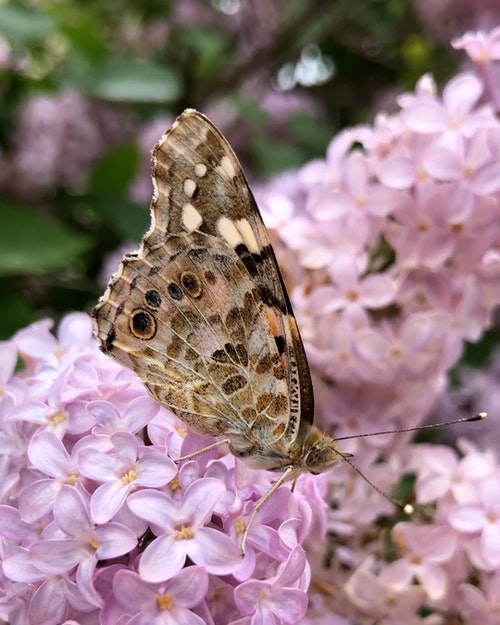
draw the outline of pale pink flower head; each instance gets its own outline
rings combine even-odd
[[[60,188],[72,189],[85,183],[93,164],[112,147],[122,143],[130,136],[133,125],[129,111],[124,108],[113,107],[105,102],[95,102],[74,90],[66,90],[59,93],[39,93],[22,102],[12,139],[13,147],[10,166],[12,174],[5,182],[14,194],[28,200],[37,199]]]
[[[463,535],[478,539],[469,544],[469,556],[477,566],[486,570],[498,569],[500,565],[500,488],[499,471],[493,475],[489,476],[477,484],[476,500],[457,504],[448,512],[448,519],[451,526]]]
[[[500,27],[497,27],[488,32],[482,31],[468,32],[451,42],[452,47],[456,49],[464,49],[474,62],[480,64],[487,64],[491,61],[500,60]]]
[[[446,595],[449,583],[448,574],[444,565],[452,559],[457,546],[457,536],[448,526],[417,526],[410,523],[399,523],[393,529],[393,535],[402,553],[403,557],[391,564],[392,568],[398,572],[402,579],[410,579],[415,578],[426,592],[431,601],[438,601]]]
[[[287,561],[274,576],[264,581],[250,580],[239,585],[235,592],[235,602],[241,613],[252,617],[250,621],[252,625],[278,625],[282,623],[290,624],[299,622],[304,615],[307,607],[307,595],[301,587],[301,578],[305,575],[306,560],[305,555],[301,547],[297,546],[291,553]]]
[[[222,496],[224,491],[223,484],[214,479],[207,478],[194,481],[187,489],[182,501],[174,501],[162,493],[151,490],[144,490],[131,495],[128,500],[128,505],[134,514],[149,521],[158,537],[146,549],[142,556],[139,569],[141,575],[146,581],[157,582],[166,580],[182,568],[188,556],[193,561],[204,566],[210,572],[218,574],[227,574],[237,569],[241,560],[241,553],[239,547],[221,532],[205,526],[213,508]]]
[[[181,623],[188,625],[202,625],[206,622],[199,616],[189,609],[203,602],[208,589],[208,576],[206,570],[201,566],[188,566],[180,571],[166,582],[153,584],[145,581],[136,573],[130,570],[120,570],[115,576],[113,582],[113,594],[124,609],[124,614],[132,615],[131,619],[127,621],[131,625],[177,625]]]

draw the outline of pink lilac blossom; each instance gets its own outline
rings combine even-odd
[[[150,400],[135,375],[99,353],[88,316],[76,313],[64,318],[55,337],[47,320],[31,325],[0,346],[0,531],[2,567],[1,614],[11,622],[56,625],[65,620],[91,624],[162,622],[209,623],[214,625],[304,623],[435,625],[468,618],[471,623],[498,606],[496,595],[500,557],[499,464],[492,451],[459,441],[457,448],[409,443],[409,436],[387,435],[341,442],[342,449],[356,454],[358,466],[386,491],[404,472],[415,475],[415,500],[423,516],[401,522],[399,513],[345,464],[329,475],[300,477],[293,491],[284,484],[259,512],[249,533],[246,554],[240,554],[241,537],[256,502],[267,492],[276,476],[249,469],[220,447],[176,466],[172,461],[213,441],[190,433],[174,414]],[[391,117],[379,114],[374,125],[347,130],[333,140],[323,161],[319,160],[260,189],[258,193],[290,290],[313,369],[318,424],[333,435],[341,436],[422,424],[446,383],[446,373],[461,357],[465,340],[477,340],[488,326],[500,292],[499,188],[496,182],[499,126],[485,92],[480,76],[470,73],[453,77],[441,96],[428,75],[418,83],[415,93],[400,96],[400,112]]]
[[[401,111],[390,118],[380,115],[372,129],[366,126],[347,131],[332,140],[325,162],[315,161],[296,174],[294,186],[269,185],[258,190],[259,203],[278,243],[277,249],[293,285],[292,298],[315,373],[333,384],[319,386],[331,399],[319,399],[323,426],[335,432],[340,426],[328,406],[346,394],[351,413],[362,414],[367,403],[372,406],[364,430],[387,429],[388,424],[410,426],[421,424],[445,383],[445,373],[461,356],[464,340],[477,340],[490,322],[491,314],[497,303],[491,296],[491,286],[485,275],[485,265],[497,262],[490,254],[500,243],[496,226],[500,213],[500,172],[497,155],[500,126],[489,103],[477,104],[485,88],[480,78],[471,72],[452,77],[440,98],[429,76],[418,82],[415,93],[400,96]],[[347,234],[355,229],[364,233],[348,251],[336,247],[331,232]],[[278,212],[284,204],[291,221],[301,223],[300,231],[280,227]],[[311,249],[320,250],[313,267],[310,262]],[[367,440],[360,445],[372,447],[376,440]]]
[[[38,95],[23,102],[19,109],[16,127],[11,136],[11,150],[5,154],[4,168],[10,173],[2,181],[2,186],[23,199],[33,200],[52,192],[59,188],[74,189],[82,186],[96,161],[111,149],[127,140],[132,134],[134,124],[131,113],[125,109],[121,110],[106,103],[97,103],[74,91],[69,90],[55,95]]]
[[[208,588],[208,576],[206,570],[200,566],[190,566],[181,570],[167,582],[154,584],[146,582],[136,573],[130,570],[119,570],[113,580],[113,592],[116,597],[117,602],[123,606],[125,613],[134,616],[127,622],[131,625],[203,625],[205,621],[189,609],[201,603],[205,598]]]

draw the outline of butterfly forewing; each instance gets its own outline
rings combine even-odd
[[[105,351],[136,371],[156,398],[170,407],[195,430],[212,435],[225,434],[240,455],[264,456],[277,441],[290,442],[295,439],[301,418],[311,423],[313,411],[311,382],[302,343],[268,235],[240,165],[229,144],[212,123],[197,111],[187,110],[161,139],[153,151],[153,178],[155,190],[151,207],[152,225],[137,253],[126,256],[94,313],[98,335]]]

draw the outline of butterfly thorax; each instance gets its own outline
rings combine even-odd
[[[279,441],[271,441],[262,436],[253,436],[253,444],[249,446],[250,437],[248,433],[241,437],[237,435],[229,437],[229,445],[233,454],[243,459],[252,467],[273,471],[282,472],[293,467],[290,477],[292,479],[305,472],[316,474],[322,473],[343,460],[344,456],[339,452],[334,440],[320,431],[317,427],[306,422],[302,422],[296,439],[291,443],[287,440]]]

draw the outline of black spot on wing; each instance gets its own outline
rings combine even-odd
[[[284,354],[285,350],[285,341],[283,336],[279,335],[274,337],[277,348],[280,355]]]
[[[176,283],[172,282],[167,285],[167,290],[171,298],[175,300],[181,300],[184,294],[180,286]]]
[[[161,305],[161,297],[159,293],[159,292],[154,289],[151,289],[146,292],[145,297],[145,304],[153,308],[159,308]]]
[[[262,263],[262,258],[260,254],[252,254],[244,243],[241,243],[236,246],[235,250],[245,266],[249,274],[253,277],[259,276],[259,267]]]
[[[257,289],[260,297],[264,304],[270,307],[278,310],[285,315],[289,312],[286,305],[286,301],[276,295],[268,286],[261,285]]]
[[[113,344],[116,337],[116,332],[114,326],[111,326],[111,327],[108,332],[104,343],[104,351],[107,352],[112,350],[113,348]]]

